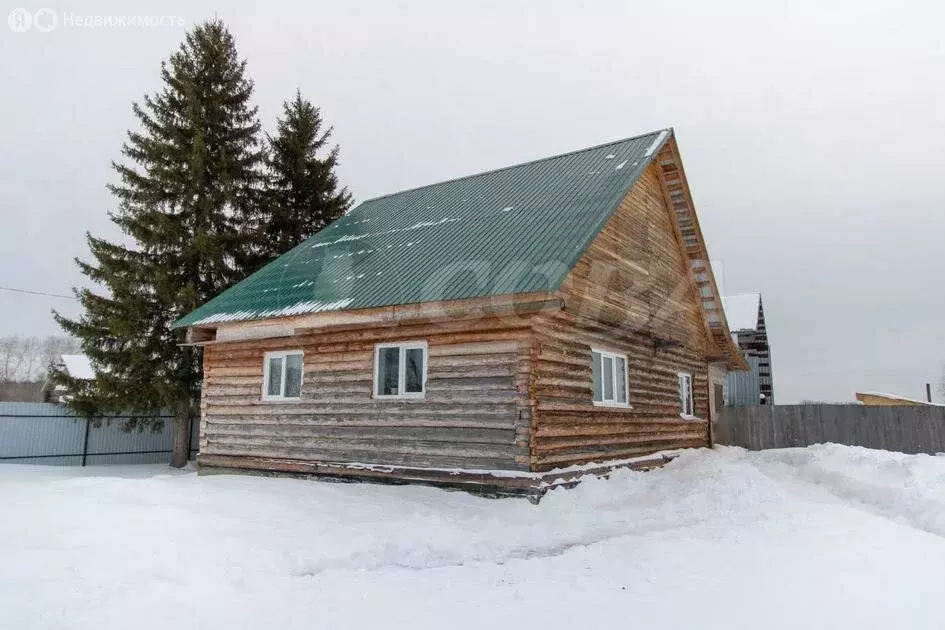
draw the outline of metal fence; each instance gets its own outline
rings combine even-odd
[[[759,404],[761,391],[760,366],[762,359],[759,357],[751,356],[745,358],[749,366],[749,371],[736,371],[728,372],[726,376],[726,404],[735,407],[755,406]]]
[[[4,403],[0,404],[0,463],[36,464],[72,466],[114,464],[169,463],[173,444],[173,418],[165,415],[154,416],[164,422],[160,430],[126,431],[122,429],[130,416],[114,416],[101,420],[97,427],[95,422],[74,415],[63,405],[48,403]],[[195,421],[191,427],[191,454],[197,453],[199,422]]]
[[[801,447],[827,442],[909,453],[924,453],[933,454],[945,452],[945,406],[879,406],[814,404],[810,405],[785,405],[724,408],[713,427],[715,442],[758,450],[774,448]]]

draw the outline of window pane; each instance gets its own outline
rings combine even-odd
[[[295,398],[300,397],[301,393],[303,370],[302,365],[303,363],[301,354],[292,354],[285,357],[285,371],[286,375],[285,382],[285,391],[284,396]]]
[[[613,357],[603,356],[603,401],[614,401],[613,375],[614,373],[613,366]]]
[[[691,376],[687,376],[685,380],[686,392],[686,397],[687,405],[686,407],[688,415],[694,415],[694,409],[692,391],[692,381]]]
[[[424,350],[421,348],[410,348],[405,350],[405,392],[410,393],[419,393],[423,391],[423,372]]]
[[[378,378],[377,393],[380,395],[396,395],[400,392],[398,386],[400,349],[396,347],[379,349],[378,366]]]
[[[627,403],[626,378],[626,363],[624,357],[615,357],[615,364],[616,395],[615,398],[616,402],[623,403]]]
[[[680,383],[680,388],[681,410],[684,415],[692,415],[691,377],[687,375],[680,375],[679,379]]]
[[[268,362],[268,370],[267,395],[272,396],[277,396],[281,395],[282,370],[283,361],[281,357],[271,357]]]
[[[601,365],[601,355],[597,352],[592,352],[592,371],[593,393],[593,401],[598,402],[602,401]]]

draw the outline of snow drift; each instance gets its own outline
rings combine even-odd
[[[945,459],[829,445],[758,453],[729,448],[688,452],[665,468],[647,473],[619,471],[608,480],[588,480],[573,490],[553,490],[538,507],[523,500],[490,500],[431,488],[322,483],[290,479],[197,475],[154,466],[88,469],[0,466],[0,490],[5,502],[0,570],[0,619],[10,628],[228,627],[333,628],[547,628],[655,625],[665,628],[736,628],[939,627],[940,568],[945,559]]]

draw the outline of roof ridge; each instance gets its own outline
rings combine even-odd
[[[472,178],[551,160],[595,150],[608,146],[639,139],[649,136],[656,136],[664,132],[674,132],[671,126],[649,132],[602,143],[588,147],[547,156],[475,173],[451,178],[428,184],[400,190],[366,199],[358,203],[350,212],[353,212],[366,203],[405,193],[418,191],[423,189]]]

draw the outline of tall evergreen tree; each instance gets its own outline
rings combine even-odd
[[[295,97],[283,104],[283,117],[277,121],[277,132],[275,136],[267,135],[269,148],[267,162],[269,178],[266,201],[262,209],[260,230],[269,236],[263,250],[259,252],[262,262],[284,253],[344,214],[351,204],[351,197],[346,188],[340,187],[335,171],[338,161],[339,149],[337,145],[328,148],[333,128],[324,129],[320,110],[297,91]]]
[[[75,382],[61,372],[53,377],[73,390],[72,407],[89,417],[122,410],[146,415],[162,409],[172,410],[175,420],[173,466],[185,466],[191,418],[197,414],[201,373],[200,355],[193,347],[181,347],[180,333],[170,330],[173,322],[245,275],[258,253],[251,230],[239,229],[256,221],[262,186],[263,159],[257,110],[250,102],[254,84],[245,74],[246,62],[238,57],[233,38],[221,21],[213,20],[196,26],[160,69],[164,88],[132,107],[141,129],[130,132],[122,150],[125,162],[112,164],[120,182],[108,187],[118,202],[109,218],[134,242],[131,246],[87,235],[93,262],[76,260],[83,274],[106,290],[75,289],[84,311],[77,320],[54,314],[61,327],[78,339],[98,372],[90,383]]]

